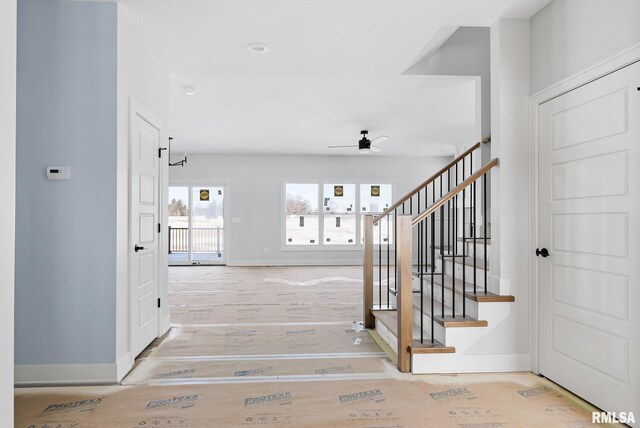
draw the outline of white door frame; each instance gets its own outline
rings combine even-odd
[[[538,247],[538,210],[539,206],[538,195],[538,106],[548,101],[637,62],[640,61],[640,43],[608,59],[562,81],[538,92],[529,97],[529,113],[530,117],[529,126],[529,199],[530,206],[529,231],[529,247],[530,251],[529,262],[530,330],[531,368],[532,372],[539,374],[539,311],[538,288],[538,266],[539,258],[535,256],[533,249]]]
[[[130,358],[131,365],[133,365],[137,356],[133,354],[134,336],[133,309],[133,290],[134,284],[131,278],[132,255],[131,250],[135,244],[131,234],[132,210],[133,205],[131,188],[132,184],[132,169],[133,119],[137,115],[159,131],[159,148],[165,139],[161,121],[134,99],[130,97],[129,104],[129,168],[128,173],[129,177],[128,188],[129,193],[128,226],[128,246],[127,250],[128,258],[128,327]],[[154,308],[157,312],[158,332],[158,338],[169,328],[168,293],[168,279],[165,273],[168,267],[166,258],[162,257],[163,252],[167,250],[167,238],[165,228],[161,226],[159,236],[159,243],[156,262],[157,270],[157,296],[162,300],[161,308]],[[158,211],[158,218],[161,224],[166,224],[166,213],[164,208],[166,204],[166,179],[165,154],[159,161]]]
[[[223,244],[223,249],[224,259],[222,264],[204,265],[207,266],[211,266],[230,265],[230,252],[231,218],[230,201],[229,194],[230,188],[229,179],[215,180],[217,179],[207,180],[173,179],[169,182],[167,187],[172,186],[178,186],[191,188],[199,186],[219,186],[224,188],[223,197],[223,217],[224,221]],[[193,266],[190,264],[186,264],[182,265],[178,264],[175,266]],[[191,201],[192,195],[189,189],[189,198]],[[164,254],[166,257],[168,254],[168,247]],[[191,241],[189,244],[189,250],[191,247]],[[191,223],[191,219],[189,221],[189,226]],[[189,210],[191,210],[191,206],[189,206]],[[189,217],[191,218],[190,212],[189,213]]]

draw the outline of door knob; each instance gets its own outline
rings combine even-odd
[[[135,252],[137,252],[141,250],[144,250],[145,248],[140,246],[136,244],[134,248]]]
[[[543,249],[536,249],[536,256],[548,257],[550,255],[548,250],[545,248],[541,248]]]

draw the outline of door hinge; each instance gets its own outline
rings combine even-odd
[[[162,158],[162,152],[163,150],[167,150],[167,148],[163,148],[162,147],[158,148],[158,157],[161,158]]]
[[[157,302],[158,306],[159,309],[161,306],[161,298],[158,298]]]
[[[158,223],[157,225],[158,227],[157,232],[160,233],[161,233],[161,223]]]

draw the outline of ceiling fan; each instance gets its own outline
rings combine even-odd
[[[367,138],[368,132],[366,129],[361,131],[362,136],[357,145],[328,146],[329,149],[344,148],[352,148],[357,147],[360,153],[380,152],[382,149],[378,147],[373,145],[374,142],[379,143],[389,139],[389,136],[380,136],[370,140]]]

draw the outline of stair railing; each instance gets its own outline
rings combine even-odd
[[[497,158],[473,172],[473,153],[480,146],[479,142],[377,217],[366,215],[364,225],[364,323],[366,328],[373,328],[375,323],[373,310],[397,310],[398,369],[402,372],[410,371],[410,348],[425,343],[424,281],[430,283],[429,305],[430,333],[426,341],[436,345],[434,322],[444,323],[452,317],[467,317],[465,297],[467,290],[467,241],[472,242],[474,249],[472,283],[474,295],[478,290],[476,246],[478,238],[477,186],[481,183],[482,212],[482,231],[488,231],[487,218],[487,175],[497,164]],[[413,299],[414,294],[419,294],[419,339],[413,340],[413,326],[414,322]],[[457,286],[461,279],[462,308],[456,309],[455,298]],[[448,257],[452,262],[450,285],[445,278],[445,261]],[[452,298],[448,316],[445,306],[445,288],[449,288]],[[441,307],[436,309],[435,294],[438,280],[440,287]],[[487,240],[484,239],[484,263],[481,267],[487,267]],[[459,259],[462,265],[461,274],[456,281],[456,264]],[[413,277],[419,279],[419,290],[413,290]],[[487,275],[485,270],[483,279],[484,293],[487,293]],[[462,238],[461,253],[457,251],[458,238]],[[385,228],[386,239],[382,236]]]
[[[473,168],[474,153],[479,160],[478,151],[482,145],[491,142],[489,137],[475,144],[425,181],[401,198],[380,214],[375,216],[365,216],[364,225],[364,284],[373,283],[374,270],[374,264],[377,260],[377,283],[378,289],[376,310],[393,310],[391,303],[391,295],[395,293],[395,285],[398,279],[396,242],[397,230],[396,218],[400,215],[406,215],[417,216],[426,210],[430,205],[456,185],[460,167],[464,179],[465,171]],[[373,305],[373,300],[369,306],[366,299],[373,299],[373,294],[369,296],[366,292],[369,287],[365,286],[365,304],[364,323],[367,328],[373,328],[373,316],[369,313],[367,308]],[[375,245],[377,252],[376,261],[372,260]],[[368,225],[367,219],[372,220],[372,225]],[[446,229],[450,232],[450,224]]]

